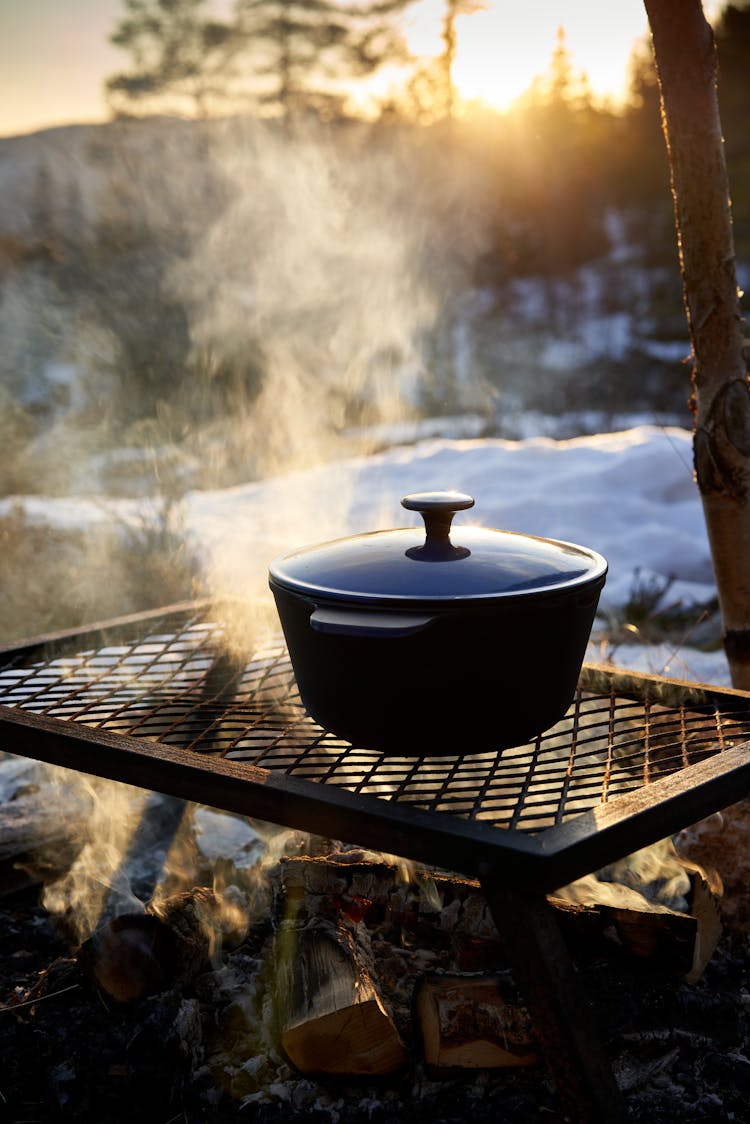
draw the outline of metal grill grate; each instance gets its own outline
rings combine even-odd
[[[0,703],[40,715],[187,749],[201,755],[214,755],[274,772],[466,820],[537,832],[750,739],[750,706],[734,698],[693,696],[673,706],[654,697],[626,698],[612,688],[603,693],[580,689],[565,719],[530,743],[504,752],[432,757],[391,757],[349,745],[314,724],[302,707],[284,644],[276,638],[242,664],[227,654],[221,626],[194,614],[162,631],[155,630],[134,640],[39,658],[21,651],[0,672]]]

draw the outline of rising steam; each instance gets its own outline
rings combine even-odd
[[[83,211],[75,216],[76,238],[85,243],[97,226],[126,243],[133,230],[150,231],[169,255],[158,263],[169,308],[178,308],[186,342],[179,414],[165,387],[125,379],[120,367],[125,335],[134,346],[153,312],[139,277],[113,272],[110,289],[96,288],[101,259],[91,261],[82,291],[57,289],[34,274],[6,289],[0,320],[33,323],[36,310],[45,304],[56,307],[54,353],[75,377],[67,407],[36,443],[34,488],[128,491],[126,462],[107,448],[110,425],[123,441],[154,443],[149,469],[173,506],[187,489],[289,474],[354,450],[345,435],[349,427],[417,419],[427,398],[440,399],[428,340],[478,243],[476,219],[463,208],[461,163],[427,150],[413,135],[361,124],[280,128],[278,123],[236,122],[189,127],[167,122],[119,124],[96,136],[101,151],[89,170]],[[82,828],[84,843],[68,875],[46,891],[45,906],[67,917],[80,940],[108,911],[121,912],[136,903],[124,859],[147,797],[83,777],[72,783],[89,786],[94,812]],[[240,591],[251,605],[244,617],[229,613],[231,649],[246,654],[267,627],[266,552],[254,550],[255,524],[239,535],[223,527],[212,551],[216,564],[202,580],[215,595]],[[293,547],[328,537],[341,526],[353,498],[338,487],[309,501],[309,495],[282,487],[263,540]],[[178,443],[194,457],[187,476],[167,469],[161,448]],[[140,423],[123,432],[104,405],[116,397]],[[205,418],[201,408],[219,381],[225,386],[225,413]],[[142,354],[145,370],[171,328],[157,322]],[[72,169],[50,166],[59,199]],[[137,396],[147,391],[154,399],[153,415],[144,419]],[[87,571],[86,544],[79,542],[78,570]],[[96,570],[111,585],[114,561]],[[68,237],[64,216],[58,206],[55,221]],[[116,615],[119,607],[110,604],[100,615]]]

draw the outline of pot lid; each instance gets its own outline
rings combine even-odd
[[[364,604],[445,602],[554,593],[605,578],[607,561],[594,551],[566,542],[461,524],[451,529],[454,513],[474,506],[474,498],[459,492],[426,492],[406,496],[401,502],[406,509],[422,513],[425,529],[415,527],[362,534],[294,551],[273,561],[270,568],[271,580],[284,588],[310,596]]]

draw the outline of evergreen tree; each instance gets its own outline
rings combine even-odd
[[[664,158],[659,88],[651,43],[645,39],[634,48],[630,63],[629,103],[622,121],[620,146],[614,154],[613,169],[617,170],[616,199],[623,207],[638,208],[640,229],[632,231],[647,250],[649,261],[673,265],[675,255],[672,205],[669,187],[668,165]],[[739,258],[750,259],[750,142],[746,125],[750,111],[750,84],[747,77],[750,64],[750,3],[730,4],[721,11],[714,29],[718,58],[718,91],[730,184],[732,191],[735,245]]]
[[[573,268],[603,252],[607,246],[603,223],[606,200],[606,183],[603,158],[612,115],[594,106],[586,75],[574,69],[566,42],[564,28],[559,28],[555,48],[546,71],[536,78],[517,106],[516,121],[519,131],[517,158],[512,177],[513,207],[517,214],[529,270],[555,274]]]
[[[747,125],[750,114],[750,83],[747,78],[750,67],[750,2],[730,4],[722,10],[714,30],[719,61],[718,90],[722,125],[726,142],[726,157],[732,194],[735,247],[739,257],[745,260],[750,259],[750,142]]]
[[[444,47],[438,62],[442,81],[445,118],[451,119],[455,111],[456,92],[453,77],[453,69],[457,46],[456,17],[470,15],[486,8],[486,4],[481,0],[446,0],[441,30],[441,37]]]
[[[385,0],[370,4],[343,4],[322,0],[237,0],[237,29],[245,44],[253,71],[263,84],[258,98],[264,107],[288,116],[298,110],[312,110],[323,116],[331,116],[341,111],[347,99],[346,84],[373,73],[386,62],[406,59],[406,50],[395,21],[396,16],[413,0]]]
[[[288,115],[301,107],[328,111],[341,108],[342,96],[321,88],[321,80],[330,79],[340,66],[341,57],[349,48],[349,28],[335,6],[323,0],[239,0],[238,17],[241,33],[253,55],[254,71],[265,87],[260,94],[261,103]]]
[[[721,12],[714,29],[719,61],[718,89],[722,116],[728,143],[737,151],[750,152],[746,123],[750,107],[750,85],[748,81],[748,68],[750,64],[750,2],[728,4]],[[739,127],[730,129],[729,124],[735,122]]]
[[[129,52],[133,62],[133,70],[111,76],[106,85],[108,97],[116,112],[142,105],[148,110],[167,108],[185,110],[188,106],[197,117],[206,116],[213,104],[224,99],[229,94],[234,73],[233,65],[240,43],[232,22],[212,19],[207,12],[207,0],[124,0],[126,14],[119,22],[110,38],[113,44]]]
[[[137,105],[150,109],[190,109],[194,116],[207,116],[214,108],[235,108],[249,99],[267,110],[288,115],[296,109],[311,109],[327,114],[340,110],[346,98],[345,83],[369,75],[387,61],[405,58],[405,48],[394,19],[412,0],[376,0],[372,3],[337,4],[332,0],[236,0],[231,15],[222,21],[211,16],[209,0],[124,0],[127,11],[110,40],[132,54],[133,70],[110,77],[106,86],[114,109],[121,111]]]
[[[666,198],[670,226],[669,237],[673,240],[671,205],[669,198],[668,168],[664,160],[659,89],[651,44],[645,39],[634,48],[629,65],[629,103],[624,116],[627,149],[625,155],[626,166],[630,171],[629,177],[622,176],[621,182],[630,201],[651,206],[663,206]]]

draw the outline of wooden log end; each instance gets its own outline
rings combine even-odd
[[[394,1025],[376,996],[326,1014],[311,1020],[305,1019],[294,1025],[286,1025],[281,1036],[281,1045],[290,1062],[300,1073],[357,1076],[388,1076],[404,1066],[407,1060],[407,1053]]]
[[[316,917],[304,928],[289,923],[277,932],[275,984],[281,1047],[291,1064],[302,1073],[359,1076],[389,1075],[405,1064],[407,1053],[396,1028],[380,997],[368,965],[371,960],[367,934],[363,929],[340,924],[334,925]]]
[[[81,947],[78,954],[79,963],[88,971],[102,991],[118,1003],[127,1004],[159,991],[170,984],[173,977],[174,939],[168,927],[147,914],[126,914],[114,919],[95,932]]]
[[[721,937],[723,929],[721,917],[721,895],[701,872],[695,871],[692,878],[691,911],[696,920],[696,930],[691,967],[685,976],[686,982],[692,984],[700,978],[712,957]]]
[[[430,1070],[447,1076],[455,1071],[532,1066],[538,1063],[539,1056],[529,1016],[525,1008],[504,996],[501,981],[497,975],[483,976],[456,975],[427,975],[421,980],[415,995],[415,1019],[420,1035],[424,1062]]]

